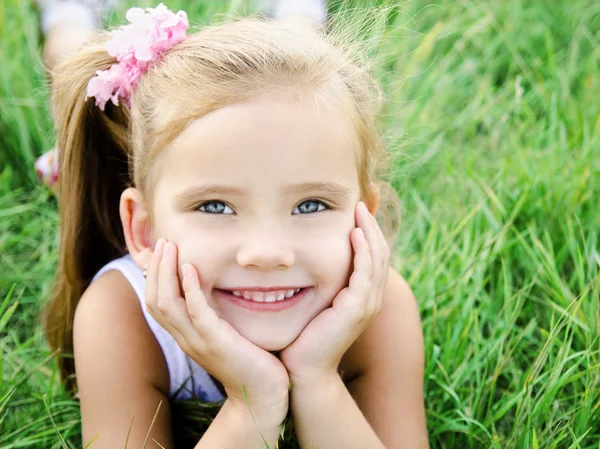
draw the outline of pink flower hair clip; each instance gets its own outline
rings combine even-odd
[[[159,59],[164,52],[184,40],[189,25],[186,13],[180,10],[175,14],[162,3],[155,8],[132,8],[127,11],[126,18],[129,23],[116,30],[109,32],[112,37],[104,46],[109,54],[117,59],[118,63],[114,64],[107,70],[97,71],[95,76],[88,82],[86,99],[94,96],[96,106],[104,111],[107,101],[111,100],[114,105],[119,105],[119,98],[130,108],[131,93],[136,86],[141,75],[147,70],[151,63]]]

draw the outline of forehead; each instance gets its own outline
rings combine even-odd
[[[243,103],[235,104],[219,109],[194,122],[167,147],[159,159],[159,182],[167,179],[171,187],[183,187],[200,180],[204,183],[209,182],[259,185],[286,181],[335,181],[347,184],[358,184],[356,157],[358,150],[356,134],[345,113],[331,102],[317,101],[313,98],[300,98],[289,95],[265,95]]]

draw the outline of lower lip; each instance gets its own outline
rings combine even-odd
[[[270,302],[257,302],[233,295],[233,294],[223,290],[215,289],[213,293],[217,293],[221,297],[228,300],[238,306],[257,311],[266,312],[276,312],[288,309],[293,307],[301,301],[313,287],[302,288],[300,292],[289,298],[280,301]]]

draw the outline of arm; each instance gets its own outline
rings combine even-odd
[[[227,399],[213,422],[202,437],[200,441],[194,448],[199,449],[253,449],[251,448],[262,449],[266,447],[262,437],[272,448],[276,444],[286,412],[279,410],[252,410],[251,416],[247,407],[241,406]]]
[[[170,408],[168,400],[169,376],[165,360],[159,345],[147,324],[135,293],[125,278],[117,271],[109,271],[88,288],[77,307],[74,324],[74,351],[81,404],[83,446],[95,439],[90,447],[101,449],[127,446],[134,448],[142,447],[160,403],[160,409],[149,436],[147,447],[158,447],[153,440],[167,449],[173,448]],[[252,409],[256,425],[246,406],[227,400],[211,425],[196,447],[203,449],[265,448],[257,426],[270,444],[277,440],[281,426],[287,410],[287,404],[269,409]],[[127,433],[133,418],[131,432],[127,440]]]
[[[100,449],[106,447],[124,447],[129,427],[133,419],[127,447],[142,447],[153,418],[160,404],[160,409],[148,441],[154,439],[167,448],[172,447],[170,420],[170,409],[167,397],[169,389],[169,376],[165,360],[159,345],[147,324],[135,293],[126,279],[118,271],[111,271],[102,276],[87,289],[77,306],[73,329],[75,363],[81,407],[83,446],[96,438],[91,446]]]
[[[291,405],[297,437],[301,447],[310,447],[316,449],[326,448],[331,449],[339,448],[350,449],[385,449],[383,444],[364,417],[339,376],[333,376],[328,378],[321,379],[317,385],[293,385],[291,397]]]
[[[305,447],[312,442],[311,448],[385,448],[390,449],[411,448],[428,449],[423,396],[423,371],[424,367],[422,333],[416,300],[406,282],[394,271],[390,270],[381,312],[345,354],[340,365],[341,371],[349,374],[352,378],[347,387],[342,382],[339,376],[331,376],[309,385],[294,384],[291,399],[291,405],[301,446]]]

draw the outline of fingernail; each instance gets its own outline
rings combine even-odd
[[[364,233],[362,229],[359,227],[358,227],[354,229],[356,229],[356,231],[357,237],[354,238],[365,239]]]
[[[362,205],[363,208],[365,213],[369,215],[374,215],[371,212],[368,208],[366,204],[366,203],[363,202]]]
[[[170,245],[166,244],[165,243],[163,253],[163,257],[167,257],[169,253],[169,251]]]
[[[160,238],[156,243],[155,248],[155,253],[159,253],[162,249],[164,245],[164,239]]]

